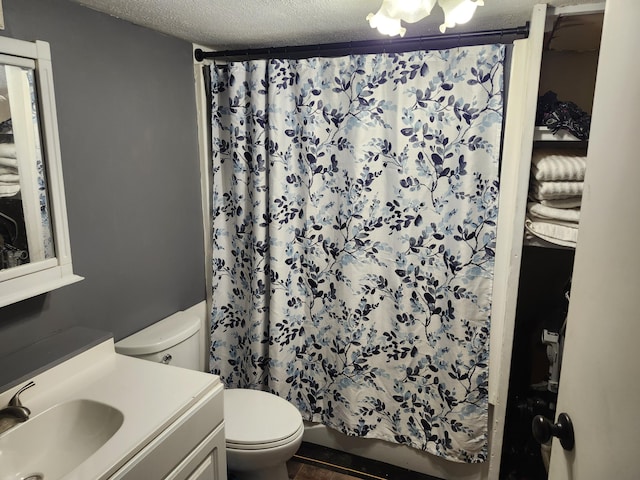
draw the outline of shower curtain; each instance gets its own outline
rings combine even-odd
[[[498,162],[502,121],[504,46],[490,45],[431,51],[290,60],[258,60],[211,66],[212,122],[212,210],[213,274],[210,368],[229,387],[262,389],[278,394],[297,406],[305,419],[322,423],[347,434],[406,444],[458,462],[481,462],[487,458],[488,354],[498,190]]]

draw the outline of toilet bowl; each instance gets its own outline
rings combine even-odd
[[[263,391],[240,389],[227,389],[224,394],[226,447],[228,468],[235,472],[235,478],[239,480],[288,480],[286,461],[293,456],[301,444],[304,428],[301,414],[292,404],[277,396]]]
[[[224,410],[227,466],[232,473],[229,479],[242,480],[288,480],[286,463],[295,453],[301,444],[304,428],[301,414],[293,405],[284,399],[267,392],[245,389],[225,389],[224,394]],[[198,370],[202,343],[199,337],[200,321],[197,317],[184,312],[178,312],[120,341],[115,344],[116,352],[148,360],[191,369]]]

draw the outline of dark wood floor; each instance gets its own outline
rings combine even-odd
[[[357,480],[361,479],[370,480],[438,480],[437,478],[415,472],[381,462],[351,455],[343,452],[304,442],[296,454],[287,464],[290,480]]]
[[[294,480],[358,480],[362,477],[356,477],[317,466],[303,463],[294,458],[287,463],[289,475],[289,479]],[[375,479],[380,477],[369,477]]]

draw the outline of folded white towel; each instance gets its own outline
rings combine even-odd
[[[571,222],[576,224],[579,222],[580,214],[580,208],[564,209],[551,207],[535,202],[528,202],[527,209],[532,217],[549,220],[555,220]]]
[[[18,174],[18,170],[16,167],[6,166],[0,165],[0,175],[3,174]]]
[[[536,215],[529,213],[526,217],[535,222],[539,222],[552,224],[566,226],[573,228],[578,228],[578,222],[566,220],[554,219],[544,217],[540,217]]]
[[[582,155],[574,154],[556,150],[536,150],[533,154],[531,164],[531,171],[534,178],[539,181],[583,181],[586,169],[586,157]]]
[[[583,192],[584,182],[560,181],[540,182],[534,179],[531,183],[531,194],[535,199],[542,200],[576,197],[581,197]]]
[[[4,166],[17,168],[18,164],[17,163],[17,159],[15,158],[6,157],[0,156],[0,166]]]
[[[540,200],[540,204],[550,207],[558,209],[565,209],[580,208],[582,200],[581,197],[570,197],[572,198],[560,199],[552,199]]]
[[[0,173],[0,185],[8,185],[19,184],[20,178],[18,174],[14,174],[8,173],[4,174]]]
[[[0,143],[0,155],[1,157],[16,158],[16,150],[15,143]]]
[[[20,186],[19,184],[17,185],[0,185],[0,197],[5,197],[12,196],[16,194],[20,191]]]
[[[575,247],[577,242],[578,234],[578,228],[566,225],[541,221],[537,221],[527,217],[525,220],[525,227],[527,231],[544,240],[558,245],[570,247]]]

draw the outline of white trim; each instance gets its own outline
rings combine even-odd
[[[0,50],[3,54],[0,60],[12,65],[25,66],[35,66],[35,77],[37,84],[42,145],[43,159],[47,176],[47,187],[56,257],[42,261],[43,255],[37,253],[37,248],[33,248],[35,262],[31,264],[17,267],[0,272],[0,307],[41,294],[78,281],[83,278],[73,274],[60,151],[50,48],[49,43],[40,41],[28,42],[4,37],[0,37]],[[23,185],[28,210],[25,215],[27,221],[39,212],[39,201],[35,204],[38,208],[34,209],[33,190],[31,186]],[[20,167],[30,178],[32,186],[36,179],[33,171],[34,165]],[[29,236],[41,238],[36,229],[30,228]],[[33,150],[27,143],[21,141],[24,145],[22,156],[27,152]],[[25,116],[27,111],[16,107],[16,114],[19,110]],[[32,110],[29,105],[29,117]],[[7,59],[7,55],[15,57]]]
[[[8,305],[52,291],[61,287],[75,283],[85,278],[72,274],[66,273],[64,267],[55,267],[48,269],[39,271],[28,275],[24,275],[11,281],[10,290],[3,292],[0,298],[0,306]]]
[[[604,13],[605,7],[605,2],[598,2],[600,3],[585,4],[551,7],[547,10],[547,16],[552,16],[556,17],[563,16],[570,16],[601,13]]]
[[[35,61],[31,59],[27,58],[17,57],[9,55],[0,54],[0,63],[6,65],[10,65],[19,67],[35,69],[36,65]]]
[[[8,269],[0,271],[0,282],[2,282],[33,273],[55,267],[58,265],[57,259],[53,258],[37,262],[32,262]]]
[[[54,232],[56,255],[61,265],[71,263],[71,256],[67,214],[62,168],[55,97],[53,82],[53,76],[49,45],[45,42],[37,41],[39,58],[36,72],[38,81],[40,105],[39,111],[42,123],[46,169],[48,180],[48,191],[51,204],[52,225]]]
[[[38,53],[36,43],[19,40],[7,37],[2,37],[0,40],[0,50],[3,54],[34,59],[38,59]]]
[[[489,378],[490,426],[490,453],[488,479],[498,480],[503,444],[516,311],[530,166],[533,144],[534,129],[546,18],[546,4],[540,4],[533,7],[529,38],[515,42],[512,59],[512,72],[506,117],[503,152],[496,255],[493,301]]]
[[[197,117],[198,141],[200,162],[203,227],[204,241],[206,290],[205,294],[206,312],[203,323],[203,366],[205,371],[209,371],[210,327],[209,320],[212,302],[212,261],[211,218],[211,208],[210,199],[211,187],[210,183],[211,169],[210,134],[207,103],[207,95],[205,89],[203,69],[204,62],[198,62],[193,61]],[[193,50],[204,47],[194,44]]]
[[[513,121],[523,117],[526,88],[526,69],[527,39],[515,40],[512,52],[508,99],[505,117],[505,129],[500,180],[499,211],[497,225],[496,258],[495,258],[490,345],[489,394],[489,402],[495,405],[498,401],[503,355],[503,344],[505,332],[510,326],[506,324],[506,308],[509,292],[509,266],[518,246],[513,244],[518,235],[514,221],[517,217],[516,210],[519,183],[518,179],[522,172],[519,160],[520,147],[518,140],[522,137],[525,126],[519,121]]]

